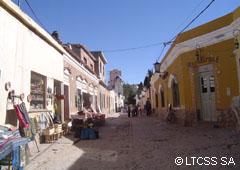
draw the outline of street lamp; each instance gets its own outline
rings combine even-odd
[[[239,29],[234,29],[233,31],[233,35],[235,38],[235,49],[239,49],[239,43],[237,37],[239,35],[240,31]]]
[[[200,56],[199,53],[200,45],[198,44],[196,44],[196,55],[195,53],[196,60],[198,60]]]
[[[157,60],[156,63],[154,63],[155,72],[158,73],[160,73],[160,69],[161,63],[160,64]]]
[[[162,72],[160,71],[161,63],[160,64],[157,60],[154,64],[155,71],[156,73],[160,73],[159,77],[162,77],[162,78],[165,77],[167,76],[168,72],[164,72],[166,71]],[[162,76],[161,74],[163,74],[163,77]]]

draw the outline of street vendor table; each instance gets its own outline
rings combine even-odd
[[[78,127],[85,127],[86,126],[86,122],[85,115],[71,115],[72,121],[72,130],[74,130]]]
[[[15,167],[17,166],[20,167],[19,147],[28,144],[28,139],[26,138],[22,138],[20,135],[19,130],[14,130],[16,131],[11,131],[1,132],[0,135],[0,160],[1,160],[11,153],[12,153],[12,166]]]

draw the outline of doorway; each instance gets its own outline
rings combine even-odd
[[[213,74],[213,73],[212,69],[211,71],[207,71],[205,72],[199,73],[199,84],[200,90],[199,88],[200,94],[200,110],[201,120],[206,121],[216,121],[216,111],[215,92],[215,78]]]

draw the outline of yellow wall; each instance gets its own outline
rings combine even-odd
[[[172,89],[170,88],[168,88],[168,83],[170,75],[171,74],[177,75],[176,76],[179,81],[178,85],[179,87],[180,105],[180,107],[184,107],[185,103],[184,98],[185,94],[184,93],[184,85],[182,81],[179,80],[182,79],[184,77],[182,71],[182,63],[181,58],[177,58],[173,64],[167,69],[168,75],[168,77],[167,78],[163,80],[164,79],[159,78],[154,85],[154,88],[156,88],[158,93],[158,97],[159,107],[157,108],[161,108],[161,96],[159,92],[159,85],[162,84],[164,90],[165,104],[165,109],[169,103],[172,104],[173,104],[172,95]],[[155,107],[155,104],[154,105]]]
[[[174,74],[178,79],[179,83],[180,104],[181,108],[192,109],[200,109],[199,90],[199,84],[197,71],[197,67],[204,65],[211,64],[213,65],[213,74],[215,77],[215,88],[216,108],[225,108],[230,107],[231,102],[233,96],[238,96],[238,88],[237,71],[235,55],[233,54],[234,46],[234,39],[229,40],[225,41],[200,49],[200,56],[204,58],[209,57],[214,57],[218,56],[217,63],[213,62],[205,62],[197,65],[193,67],[189,67],[188,64],[190,62],[195,62],[195,51],[191,51],[180,55],[167,70],[169,74],[165,80],[159,79],[155,82],[154,86],[157,90],[159,97],[159,107],[160,109],[161,99],[160,94],[158,89],[160,84],[164,87],[165,103],[165,107],[169,103],[173,104],[172,95],[172,89],[167,87],[170,74]],[[227,88],[231,88],[231,92],[230,96],[227,96]]]
[[[169,103],[173,104],[172,95],[172,89],[168,87],[168,81],[171,74],[175,74],[179,82],[180,107],[187,109],[200,109],[199,84],[199,79],[197,71],[198,67],[203,65],[212,64],[213,66],[213,74],[215,78],[215,94],[216,108],[219,109],[229,108],[231,104],[233,96],[239,96],[238,87],[240,87],[238,80],[238,68],[236,62],[236,54],[234,54],[235,46],[235,41],[234,36],[233,38],[200,48],[200,56],[204,58],[216,58],[218,55],[217,61],[199,63],[194,66],[189,66],[188,63],[196,61],[195,56],[196,51],[194,50],[183,53],[178,56],[174,61],[167,69],[168,77],[164,80],[160,78],[154,83],[154,88],[157,89],[159,100],[159,108],[161,108],[161,97],[159,91],[159,86],[161,83],[164,89],[165,103],[165,109]],[[166,58],[170,57],[169,55],[174,48],[174,45],[200,36],[230,25],[232,22],[240,17],[240,7],[233,12],[215,20],[205,24],[183,33],[178,36],[176,40],[170,48],[163,60],[160,62],[163,63]],[[230,96],[227,95],[227,88],[230,88]],[[237,52],[239,58],[239,49]]]

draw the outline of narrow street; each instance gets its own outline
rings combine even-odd
[[[142,116],[132,118],[128,118],[125,113],[121,113],[118,118],[116,115],[107,119],[105,126],[99,128],[99,132],[100,138],[96,140],[83,140],[73,144],[77,139],[70,135],[64,137],[52,144],[44,144],[46,148],[37,156],[35,151],[31,151],[32,155],[31,162],[26,168],[28,170],[38,169],[65,170],[89,170],[94,169],[99,170],[114,169],[112,170],[155,169],[167,169],[171,170],[178,169],[239,169],[240,163],[240,134],[230,129],[225,129],[205,127],[184,127],[179,125],[163,123],[159,118]],[[177,166],[174,159],[178,157],[182,157],[184,161],[182,165]],[[196,157],[195,159],[190,157]]]

